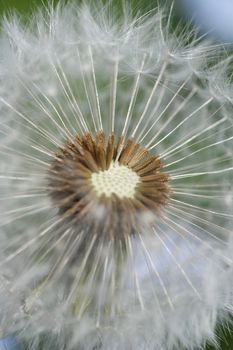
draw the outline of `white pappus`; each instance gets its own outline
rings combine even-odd
[[[1,207],[0,236],[0,327],[3,337],[14,334],[31,349],[41,349],[43,343],[46,349],[72,350],[117,349],[154,349],[158,350],[193,349],[209,341],[214,342],[217,322],[222,322],[232,310],[232,285],[233,155],[232,84],[230,78],[231,56],[224,56],[224,50],[197,36],[194,31],[170,30],[172,6],[168,12],[158,9],[137,17],[132,16],[130,6],[125,6],[120,16],[112,2],[106,5],[77,5],[72,2],[38,10],[29,23],[23,24],[15,15],[3,20],[0,41],[0,203]]]

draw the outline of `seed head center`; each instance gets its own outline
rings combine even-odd
[[[74,139],[66,142],[62,148],[58,150],[51,165],[48,175],[48,185],[52,202],[58,210],[58,215],[64,219],[64,224],[70,223],[74,228],[78,227],[78,231],[86,233],[87,243],[95,232],[98,239],[107,237],[116,239],[125,244],[125,237],[133,235],[150,223],[154,223],[163,212],[169,198],[170,189],[168,185],[169,175],[162,171],[163,164],[159,156],[150,153],[146,148],[142,147],[131,139],[127,140],[122,136],[118,139],[111,133],[107,138],[102,130],[94,136],[90,132],[82,136],[77,135]]]
[[[97,173],[92,173],[91,177],[91,181],[95,191],[98,197],[105,195],[106,197],[110,197],[114,194],[118,196],[118,198],[129,198],[133,199],[135,194],[136,188],[140,181],[140,178],[137,173],[125,165],[121,165],[117,162],[111,162],[110,166],[107,170],[101,171]]]

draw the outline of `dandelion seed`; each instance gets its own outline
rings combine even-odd
[[[1,51],[0,55],[1,167],[0,179],[1,187],[1,250],[0,326],[3,338],[12,333],[33,350],[40,349],[43,344],[48,349],[168,349],[195,348],[209,341],[215,342],[214,332],[218,321],[224,320],[232,309],[232,225],[233,135],[231,81],[227,79],[232,57],[225,58],[220,48],[197,38],[195,32],[170,33],[171,8],[169,15],[157,9],[135,19],[125,5],[123,17],[118,16],[110,5],[93,7],[70,4],[40,10],[28,26],[23,26],[16,17],[3,21],[0,43]]]

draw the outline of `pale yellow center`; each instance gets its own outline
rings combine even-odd
[[[108,170],[102,171],[97,172],[99,173],[93,173],[91,177],[92,184],[97,195],[98,196],[106,195],[106,197],[110,197],[114,194],[121,198],[134,198],[136,187],[139,182],[140,182],[140,178],[135,171],[124,165],[121,165],[117,162],[112,162]]]

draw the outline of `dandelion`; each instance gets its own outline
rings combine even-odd
[[[3,20],[0,45],[1,174],[1,249],[0,326],[3,338],[11,334],[28,343],[30,349],[40,349],[43,343],[46,349],[193,349],[209,341],[216,342],[214,334],[217,322],[227,318],[232,309],[232,226],[233,134],[231,84],[229,76],[231,57],[225,57],[221,49],[196,36],[194,32],[169,32],[172,10],[167,14],[159,9],[135,18],[126,6],[121,17],[111,4],[103,6],[79,6],[70,3],[40,10],[28,25],[22,24],[16,16]]]

